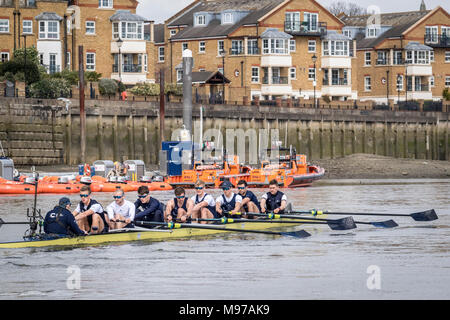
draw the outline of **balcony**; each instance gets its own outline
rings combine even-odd
[[[269,77],[265,76],[264,76],[262,80],[262,84],[266,85],[270,84],[277,85],[288,85],[289,81],[288,82],[288,77],[273,77],[271,78],[271,82],[269,82]]]
[[[324,86],[330,86],[328,85],[339,86],[348,86],[348,79],[344,78],[332,78],[331,80],[331,84],[329,84],[329,80],[328,78],[324,78],[322,83],[323,83]]]
[[[124,64],[123,63],[121,72],[126,73],[142,73],[142,65],[134,64]],[[119,71],[119,66],[118,64],[114,64],[112,67],[112,72],[114,73],[118,73]]]
[[[429,46],[431,47],[440,48],[449,48],[450,46],[450,36],[445,34],[425,34],[424,39],[424,43]]]
[[[327,34],[327,22],[319,22],[315,25],[311,25],[308,21],[285,21],[284,31],[292,35],[299,36],[321,36]]]
[[[229,51],[231,56],[232,55],[244,55],[244,48],[242,47],[239,47],[235,48],[231,48]]]
[[[52,74],[57,73],[61,71],[61,66],[59,65],[43,65],[45,68],[47,72],[47,73]]]
[[[389,59],[387,58],[383,59],[377,59],[376,61],[376,65],[388,65],[389,63]]]
[[[248,55],[259,55],[261,53],[260,48],[256,47],[248,47]]]

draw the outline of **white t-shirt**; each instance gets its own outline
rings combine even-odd
[[[287,197],[284,193],[281,200],[283,201],[287,201]],[[267,193],[264,193],[261,198],[267,200],[268,196],[267,197]]]
[[[207,196],[203,195],[203,200],[200,196],[199,199],[199,203],[206,201],[208,204],[208,206],[212,206],[215,207],[215,202],[213,196],[209,194],[205,195]],[[197,195],[194,195],[191,199],[193,202],[195,206],[196,203],[196,199]]]
[[[98,203],[94,204],[88,209],[91,210],[95,213],[103,213],[103,210],[102,206]],[[80,204],[78,204],[77,208],[75,210],[76,213],[80,213],[81,211]]]
[[[135,215],[135,205],[131,202],[127,200],[124,200],[124,202],[121,207],[114,201],[107,207],[107,211],[109,219],[114,219],[114,214],[118,214],[122,215],[125,219],[129,219],[133,222]]]
[[[216,202],[218,202],[221,206],[224,203],[222,195],[216,198]],[[241,203],[242,201],[242,197],[240,195],[236,194],[236,199],[234,200],[238,203]],[[227,202],[230,202],[232,199],[234,195],[235,194],[231,194],[231,196],[232,197],[228,198],[224,195],[225,198]]]

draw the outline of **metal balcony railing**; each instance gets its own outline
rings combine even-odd
[[[242,47],[238,47],[234,48],[231,48],[230,51],[230,55],[243,55],[244,53],[244,48]]]
[[[251,55],[256,55],[260,54],[260,48],[256,47],[248,47],[248,54]]]
[[[121,71],[125,73],[141,73],[142,71],[142,65],[134,64],[124,64],[122,65],[122,69]],[[119,71],[119,65],[115,64],[112,67],[113,71],[111,72],[115,73],[118,73]]]
[[[324,78],[322,82],[323,85],[326,86],[348,86],[348,79],[344,78],[331,78],[331,83],[329,78]]]
[[[45,68],[47,72],[47,73],[52,74],[56,73],[61,71],[61,67],[58,65],[43,65]]]
[[[263,76],[262,84],[269,85],[271,84],[276,85],[287,85],[288,83],[288,77],[273,77],[272,76],[271,81],[269,84],[269,79],[266,75],[264,78]]]
[[[285,29],[284,27],[285,32],[294,35],[319,36],[327,34],[327,22],[317,22],[316,24],[312,24],[307,21],[291,21],[287,20],[285,23]]]
[[[439,47],[446,48],[450,47],[450,35],[444,34],[429,34],[429,33],[424,35],[424,43],[429,46],[434,47]]]

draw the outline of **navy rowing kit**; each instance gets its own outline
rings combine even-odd
[[[261,210],[261,208],[258,200],[255,194],[251,191],[247,190],[246,194],[243,196],[242,197],[243,199],[247,198],[251,199],[249,200],[254,203],[257,207],[260,212]],[[245,212],[249,212],[248,204],[246,204],[242,206],[242,207]]]
[[[102,219],[104,224],[104,228],[101,233],[105,233],[109,231],[109,226],[106,220],[106,213],[100,203],[93,199],[92,198],[87,206],[81,201],[75,211],[75,212],[82,213],[91,210],[95,213],[93,214],[98,214]],[[91,228],[92,225],[92,216],[94,215],[90,215],[88,216],[87,217],[88,223]]]
[[[272,212],[276,209],[281,207],[281,202],[284,201],[282,200],[287,201],[287,199],[286,195],[282,192],[281,191],[277,191],[277,192],[274,196],[273,194],[269,192],[263,195],[262,198],[267,200],[266,201],[266,210],[270,212]],[[282,210],[277,213],[281,214],[284,214],[284,210]]]
[[[44,232],[47,234],[51,234],[63,236],[68,236],[83,235],[85,234],[83,230],[81,230],[75,220],[75,218],[71,212],[63,207],[58,206],[49,212],[48,212],[44,220]]]
[[[134,218],[135,221],[147,221],[160,222],[164,222],[164,208],[162,204],[156,199],[150,196],[150,200],[146,203],[144,203],[139,199],[135,201],[136,214]]]
[[[194,205],[196,205],[204,201],[205,201],[209,204],[205,207],[213,214],[214,218],[220,218],[220,216],[216,211],[215,203],[214,198],[210,195],[206,193],[205,193],[202,198],[199,198],[198,195],[193,196],[191,199],[194,203]]]
[[[171,212],[171,215],[173,219],[173,221],[176,221],[178,214],[178,209],[182,209],[186,212],[188,211],[187,207],[187,203],[188,199],[189,198],[185,197],[182,205],[180,207],[178,204],[177,198],[175,198],[173,199],[174,203],[174,207]]]
[[[228,212],[232,211],[236,208],[236,204],[242,202],[242,198],[239,194],[232,193],[232,196],[229,198],[226,197],[225,194],[221,195],[215,200],[220,204],[222,212],[223,212],[222,215],[228,216]]]

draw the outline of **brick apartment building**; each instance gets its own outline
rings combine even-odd
[[[356,40],[357,46],[354,68],[357,74],[357,87],[358,95],[361,100],[372,100],[383,103],[390,99],[396,101],[442,99],[443,88],[450,86],[450,16],[441,6],[431,10],[426,10],[423,1],[419,11],[386,13],[380,14],[378,22],[369,15],[348,17],[339,16],[346,25],[343,29],[345,34]]]

